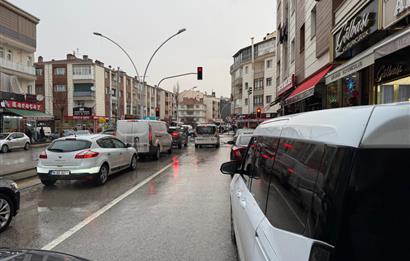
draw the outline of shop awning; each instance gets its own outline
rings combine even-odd
[[[379,59],[390,54],[400,50],[409,46],[410,46],[410,28],[409,28],[405,30],[388,38],[385,42],[384,40],[381,44],[376,45],[374,49],[375,55],[375,59]]]
[[[313,96],[315,87],[331,69],[333,65],[329,65],[306,80],[297,87],[290,95],[286,100],[286,104],[294,103],[306,98]]]
[[[23,118],[31,120],[51,120],[55,117],[39,111],[29,110],[23,110],[19,109],[7,108],[7,111],[23,117]]]

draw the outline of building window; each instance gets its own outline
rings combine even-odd
[[[32,57],[30,56],[28,56],[27,59],[27,66],[32,66],[33,65],[32,61]]]
[[[266,102],[267,104],[272,102],[272,97],[273,96],[269,95],[267,96],[266,97]]]
[[[255,96],[254,97],[254,106],[263,106],[263,95],[257,95]]]
[[[291,44],[291,55],[290,53],[291,57],[291,62],[294,62],[295,58],[295,39],[292,39]]]
[[[109,72],[107,71],[105,71],[105,79],[109,79]]]
[[[66,86],[64,85],[54,85],[54,92],[65,92],[66,90]]]
[[[119,95],[119,97],[123,97],[123,91],[120,90]]]
[[[245,89],[248,89],[249,87],[249,86],[248,82],[245,82]]]
[[[35,88],[35,93],[38,94],[44,94],[43,87],[42,85],[36,85]]]
[[[248,66],[245,66],[245,74],[248,74]]]
[[[28,85],[27,88],[27,94],[33,94],[32,91],[33,87],[32,89],[32,85]]]
[[[269,68],[267,69],[272,68],[272,59],[268,60],[267,60],[266,64],[266,68]]]
[[[311,39],[313,39],[315,37],[316,33],[316,6],[314,6],[311,12]]]
[[[2,47],[0,47],[0,58],[4,58],[4,48]]]
[[[254,84],[254,89],[256,90],[265,88],[264,87],[264,78],[259,78],[261,79],[255,79]]]
[[[305,24],[303,24],[300,29],[300,41],[299,52],[302,53],[304,51],[305,47]]]
[[[58,75],[60,76],[65,75],[65,68],[55,68],[54,71],[54,75]]]
[[[43,69],[41,68],[36,68],[36,76],[42,76],[43,74]]]
[[[8,50],[7,56],[7,60],[12,61],[12,57],[13,55],[11,50]]]
[[[248,98],[245,98],[245,105],[248,105]]]
[[[266,86],[272,86],[272,78],[270,77],[271,78],[267,78],[266,81]]]
[[[106,87],[105,90],[105,94],[108,95],[109,93],[109,89],[110,91],[109,87]]]
[[[87,65],[77,65],[73,66],[73,75],[91,75],[91,66]],[[58,67],[57,69],[59,69]]]

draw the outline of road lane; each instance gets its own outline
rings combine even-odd
[[[95,260],[237,260],[236,250],[230,239],[229,196],[229,189],[230,177],[221,175],[219,171],[220,164],[229,158],[229,146],[225,145],[219,149],[209,148],[199,149],[189,148],[187,153],[179,158],[174,157],[172,167],[140,189],[123,200],[56,247],[54,250],[67,252]]]
[[[50,242],[97,210],[101,208],[109,202],[171,162],[174,156],[180,156],[187,152],[186,148],[181,150],[175,149],[172,155],[162,154],[160,161],[155,161],[147,160],[138,162],[137,170],[132,172],[124,172],[111,176],[107,183],[103,186],[99,187],[94,186],[91,182],[77,181],[60,181],[53,187],[43,187],[41,184],[21,190],[21,208],[19,213],[12,222],[7,230],[0,234],[0,247],[7,247],[30,248],[40,248]]]
[[[32,168],[34,168],[37,164],[39,154],[46,148],[42,147],[37,147],[35,148],[31,148],[27,151],[23,150],[17,150],[6,153],[0,153],[0,176],[6,174],[18,171],[25,170]]]

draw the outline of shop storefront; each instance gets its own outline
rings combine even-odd
[[[284,103],[286,99],[293,92],[296,85],[296,78],[295,74],[293,74],[281,85],[283,86],[278,86],[277,91],[276,99],[272,102],[270,103],[270,107],[272,107],[279,103],[281,104],[280,108],[277,112],[278,115],[285,115]]]
[[[15,101],[11,100],[0,100],[0,132],[8,132],[19,131],[24,132],[28,126],[33,132],[37,127],[44,126],[53,126],[53,116],[44,113],[40,111],[41,107],[38,103],[24,102]]]

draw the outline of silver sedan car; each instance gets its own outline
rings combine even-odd
[[[23,133],[19,132],[13,132],[11,133],[0,133],[0,148],[1,152],[6,153],[14,149],[21,149],[28,150],[30,147],[30,138]]]
[[[57,139],[52,143],[40,154],[37,169],[37,173],[42,183],[46,186],[54,185],[57,180],[78,180],[82,179],[89,180],[93,180],[99,185],[105,184],[109,175],[125,169],[135,170],[137,166],[137,151],[130,144],[125,144],[113,136],[97,134],[83,136],[73,136]]]

